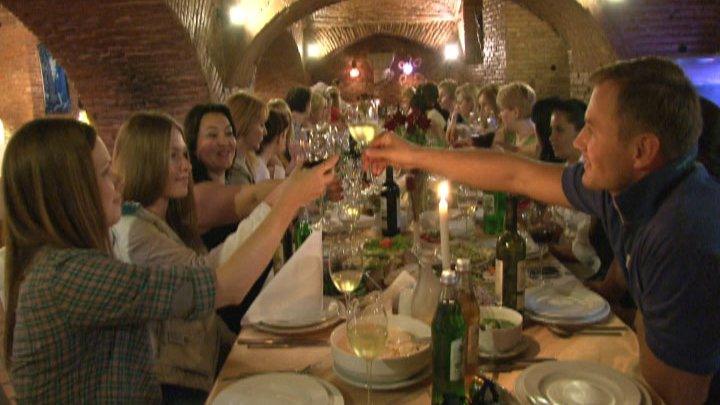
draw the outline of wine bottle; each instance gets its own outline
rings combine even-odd
[[[466,384],[469,384],[477,369],[478,363],[478,348],[480,312],[477,299],[471,278],[470,260],[466,258],[458,258],[456,262],[456,271],[459,277],[458,300],[460,304],[462,313],[467,327],[466,338],[467,343],[465,353],[465,372]]]
[[[386,176],[381,197],[382,230],[382,235],[389,237],[395,236],[399,233],[398,220],[398,202],[400,194],[399,186],[394,182],[393,167],[389,165],[386,169]]]
[[[505,232],[498,239],[496,249],[496,292],[499,301],[503,306],[511,308],[521,312],[524,308],[524,297],[525,275],[523,263],[526,256],[526,245],[523,237],[518,234],[517,229],[517,216],[518,196],[511,196],[509,200],[510,204],[510,208],[507,212]]]
[[[505,216],[506,206],[506,194],[499,192],[485,192],[483,195],[483,231],[489,235],[497,235],[501,233],[503,229],[503,221]]]
[[[432,341],[432,362],[433,368],[432,405],[451,404],[465,404],[465,386],[463,365],[464,363],[467,327],[457,297],[457,288],[458,278],[455,272],[451,270],[443,270],[440,281],[442,288],[440,299],[431,327]]]

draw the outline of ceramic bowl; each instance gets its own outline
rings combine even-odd
[[[395,357],[382,356],[373,361],[372,376],[371,382],[381,382],[388,383],[406,380],[422,371],[431,363],[430,343],[428,342],[421,346],[422,348],[407,355],[399,355]],[[342,323],[335,328],[330,337],[331,349],[334,366],[339,369],[346,375],[358,381],[365,381],[367,377],[365,364],[365,360],[355,355],[349,345],[347,338],[346,323]],[[393,330],[410,333],[419,339],[428,338],[432,335],[428,325],[416,319],[401,315],[388,315],[388,327]]]
[[[482,352],[489,353],[496,353],[509,351],[519,344],[522,339],[522,330],[523,316],[518,312],[510,308],[497,306],[480,306],[480,313],[481,325],[484,318],[492,318],[509,322],[513,324],[512,327],[496,329],[479,330],[479,348]]]

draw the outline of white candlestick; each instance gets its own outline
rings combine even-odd
[[[448,212],[448,204],[447,197],[449,193],[449,186],[447,182],[442,182],[438,188],[438,192],[440,200],[439,205],[439,223],[440,231],[441,253],[442,263],[443,269],[450,269],[450,256],[449,235]]]

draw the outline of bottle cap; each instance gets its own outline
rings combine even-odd
[[[458,279],[457,275],[455,271],[448,269],[446,269],[442,271],[440,279],[440,283],[443,285],[450,286],[457,284],[458,280]]]
[[[456,261],[456,266],[455,268],[456,272],[469,272],[470,270],[470,259],[466,258],[458,258]]]

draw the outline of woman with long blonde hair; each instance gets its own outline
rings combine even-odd
[[[228,259],[213,270],[203,267],[170,266],[159,269],[123,263],[112,257],[109,228],[119,220],[121,199],[119,181],[111,169],[111,160],[104,144],[90,126],[68,119],[43,119],[30,122],[19,129],[8,143],[3,163],[6,247],[6,290],[8,298],[4,332],[4,357],[19,403],[58,403],[159,402],[160,391],[153,373],[151,349],[147,327],[148,322],[172,319],[194,319],[211,312],[213,307],[239,303],[249,288],[249,263],[267,263],[285,228],[300,207],[321,194],[332,176],[329,172],[335,160],[320,168],[296,173],[295,181],[287,182],[277,197],[285,203],[274,206],[253,236],[228,255]]]
[[[271,211],[270,205],[281,206],[288,202],[278,199],[283,187],[273,193],[250,214],[224,242],[208,253],[201,244],[195,223],[194,204],[190,161],[180,125],[165,114],[144,112],[135,114],[124,123],[119,132],[114,151],[114,165],[119,174],[125,179],[123,215],[112,231],[116,237],[115,252],[121,260],[137,264],[163,266],[186,264],[215,268],[228,259],[227,255],[243,244],[260,226]],[[155,370],[162,385],[165,402],[173,402],[178,399],[193,399],[202,403],[212,385],[223,345],[232,345],[233,338],[212,313],[196,321],[166,321],[151,328],[157,347]],[[265,267],[260,262],[246,262],[235,270],[245,275],[246,285],[253,285]],[[270,257],[279,243],[279,239],[274,243],[265,244],[259,248]]]
[[[230,173],[229,184],[255,184],[255,172],[254,168],[257,164],[257,158],[256,154],[260,148],[261,142],[266,133],[265,125],[268,115],[268,109],[262,100],[246,92],[238,92],[230,97],[226,103],[231,113],[237,136],[237,151],[234,163]]]

